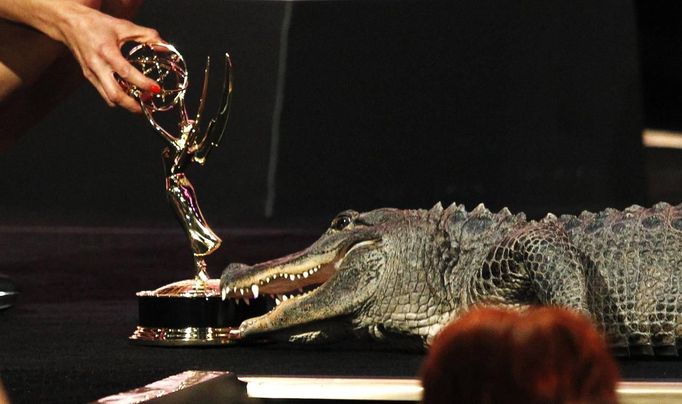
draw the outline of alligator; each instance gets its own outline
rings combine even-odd
[[[535,305],[555,305],[569,308],[588,315],[603,332],[617,355],[677,355],[682,335],[682,204],[673,206],[662,202],[648,208],[634,205],[623,210],[609,209],[595,213],[585,211],[578,215],[548,215],[540,220],[528,220],[524,213],[513,214],[506,208],[494,213],[481,204],[471,211],[456,203],[445,208],[439,203],[429,210],[405,210],[384,208],[362,213],[350,210],[339,213],[324,234],[309,247],[299,252],[252,266],[236,263],[228,265],[221,276],[220,285],[223,298],[273,296],[276,302],[269,313],[243,321],[239,327],[239,338],[270,337],[293,342],[316,343],[359,338],[425,348],[442,327],[465,311],[480,305],[491,305],[520,310]]]

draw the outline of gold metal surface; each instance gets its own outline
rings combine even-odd
[[[161,286],[155,290],[149,291],[142,291],[135,293],[139,297],[207,297],[220,296],[219,283],[219,279],[211,279],[204,281],[197,279],[191,280],[184,280]]]
[[[200,258],[210,254],[219,248],[221,241],[208,225],[201,211],[194,187],[183,171],[192,163],[205,164],[207,155],[221,140],[228,120],[233,87],[233,81],[231,71],[231,60],[229,54],[225,54],[225,71],[223,89],[217,114],[209,121],[205,131],[201,132],[203,113],[207,95],[210,59],[207,60],[197,114],[192,120],[189,116],[185,102],[185,93],[189,85],[189,77],[185,60],[175,47],[169,44],[156,43],[136,45],[128,52],[127,59],[145,75],[157,81],[161,88],[159,94],[149,95],[128,82],[122,82],[128,93],[137,98],[148,121],[167,143],[167,147],[162,151],[166,173],[165,189],[169,201],[190,242],[190,246],[195,257],[197,278],[208,280],[205,264]],[[161,125],[156,115],[173,111],[177,113],[176,131],[170,130]]]
[[[232,328],[228,327],[223,328],[201,327],[173,328],[157,328],[138,326],[130,338],[131,342],[141,345],[162,346],[211,346],[232,344],[236,342],[235,333]]]
[[[191,183],[183,173],[170,174],[166,179],[166,190],[169,202],[170,202],[185,231],[189,238],[192,251],[196,257],[202,257],[210,254],[218,249],[221,243],[221,239],[212,231],[206,222],[198,205],[195,191]],[[201,268],[197,268],[199,273]]]

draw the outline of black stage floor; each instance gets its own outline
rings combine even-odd
[[[179,229],[139,228],[48,227],[0,227],[0,272],[11,276],[18,282],[23,292],[16,306],[0,313],[0,375],[13,403],[48,402],[85,402],[144,385],[185,370],[228,370],[240,375],[330,375],[353,376],[416,376],[423,357],[419,354],[383,351],[376,344],[360,348],[328,348],[302,349],[280,344],[215,348],[160,348],[131,345],[127,338],[136,326],[137,308],[134,294],[137,290],[150,289],[191,275],[191,260],[184,236]],[[267,229],[229,230],[218,231],[224,239],[224,247],[208,262],[212,275],[217,276],[229,261],[257,262],[302,248],[318,236],[308,231]],[[682,379],[682,362],[675,360],[626,360],[619,362],[625,379]]]

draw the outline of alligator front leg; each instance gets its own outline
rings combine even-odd
[[[524,306],[537,303],[567,307],[589,315],[584,263],[579,252],[571,242],[563,229],[550,223],[532,223],[504,240],[491,249],[474,281],[471,294],[474,302],[512,306]]]
[[[266,338],[272,341],[294,343],[298,344],[315,345],[337,343],[356,339],[356,335],[348,322],[338,319],[331,319],[329,320],[295,326],[281,330],[274,331],[268,334]],[[245,320],[243,324],[248,324],[252,321],[258,321],[260,317],[255,317],[257,318]]]
[[[538,300],[543,304],[558,305],[574,309],[590,316],[588,305],[586,279],[586,265],[578,250],[571,242],[563,228],[552,224],[540,224],[535,226],[531,226],[519,237],[517,249],[521,260],[520,265],[524,266],[529,276],[532,288]]]

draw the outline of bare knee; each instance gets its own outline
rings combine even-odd
[[[0,19],[0,38],[5,39],[0,41],[0,104],[11,95],[20,89],[31,85],[43,74],[45,69],[53,63],[66,49],[57,42],[38,32],[21,25],[16,24]]]

